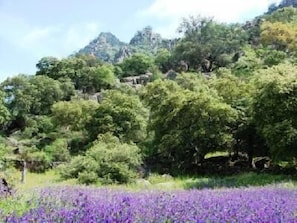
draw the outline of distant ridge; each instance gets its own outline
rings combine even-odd
[[[293,7],[297,8],[297,0],[283,0],[278,4],[274,3],[269,6],[268,13],[271,13],[279,9],[287,7]]]
[[[152,27],[146,26],[145,28],[137,32],[131,39],[129,43],[125,43],[119,40],[116,36],[109,32],[101,32],[98,37],[93,40],[85,47],[78,51],[78,54],[90,54],[95,56],[103,61],[113,63],[117,63],[122,61],[133,54],[138,53],[142,53],[152,55],[156,54],[159,49],[165,48],[169,49],[173,47],[176,42],[176,39],[163,39],[160,34],[153,32]]]

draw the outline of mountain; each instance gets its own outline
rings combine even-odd
[[[126,45],[125,43],[120,41],[116,36],[109,32],[101,32],[98,37],[93,40],[86,46],[83,49],[79,50],[78,54],[89,54],[93,55],[102,60],[108,62],[113,62],[116,55],[122,47],[125,47]]]
[[[297,8],[297,0],[283,0],[278,4],[274,3],[269,6],[268,13],[271,13],[281,8],[289,7],[293,7]]]
[[[279,5],[279,7],[283,8],[284,7],[288,7],[292,6],[293,7],[297,7],[297,0],[283,0]]]
[[[156,54],[159,49],[164,48],[171,49],[177,41],[176,39],[163,39],[160,34],[153,32],[152,27],[148,26],[143,29],[137,32],[132,38],[129,43],[125,43],[120,41],[116,36],[108,32],[104,32],[100,33],[98,37],[93,40],[85,47],[78,51],[78,54],[89,54],[93,55],[102,60],[106,62],[117,63],[122,61],[126,58],[130,56],[135,53],[142,53],[150,55]]]
[[[163,48],[171,48],[172,46],[172,42],[174,42],[174,40],[167,39],[163,39],[160,34],[156,33],[153,32],[152,27],[148,26],[142,30],[137,32],[134,36],[130,41],[129,45],[132,47],[135,47],[139,49],[139,50],[143,50],[149,53],[155,54],[158,49]]]

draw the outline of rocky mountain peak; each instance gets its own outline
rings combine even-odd
[[[161,48],[171,48],[176,41],[174,40],[166,40],[162,38],[160,34],[153,32],[152,26],[146,26],[143,30],[137,31],[128,44],[120,41],[116,36],[108,32],[104,32],[100,33],[98,37],[93,40],[86,46],[77,53],[82,54],[89,54],[93,55],[102,60],[106,62],[117,63],[122,62],[126,58],[130,56],[134,53],[141,53],[153,55]]]
[[[162,42],[162,38],[160,34],[156,33],[153,32],[152,27],[148,26],[142,30],[137,32],[131,40],[130,43],[130,45],[134,46],[141,45],[152,45],[150,46],[161,44]]]
[[[78,53],[85,54],[90,54],[95,56],[106,62],[113,62],[115,56],[120,48],[126,45],[125,43],[120,41],[116,36],[109,32],[101,32],[98,37],[91,41],[87,46],[80,50],[79,51]]]

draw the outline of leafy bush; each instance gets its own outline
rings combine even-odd
[[[77,156],[73,158],[69,164],[63,165],[60,169],[60,173],[62,177],[66,179],[71,178],[77,178],[80,183],[90,184],[91,183],[95,183],[97,180],[104,184],[115,183],[127,183],[133,180],[137,175],[136,169],[141,163],[140,149],[136,145],[132,144],[121,143],[119,139],[109,134],[105,134],[100,136],[99,138],[87,152],[85,156]]]
[[[73,136],[69,142],[69,151],[71,155],[77,155],[86,151],[85,146],[87,145],[88,141],[82,136],[74,136],[74,138]]]
[[[286,53],[281,51],[273,50],[267,52],[267,56],[266,54],[264,60],[264,65],[270,66],[277,65],[284,61],[286,57]]]
[[[30,171],[35,172],[42,173],[46,171],[46,170],[50,168],[51,161],[51,157],[46,153],[42,151],[37,151],[28,155],[27,160],[27,166]]]
[[[56,162],[62,162],[69,161],[70,159],[70,154],[68,148],[67,141],[64,139],[56,139],[52,144],[45,147],[45,152],[51,157],[51,161]]]
[[[96,173],[92,171],[91,172],[83,171],[84,172],[79,172],[78,177],[78,181],[79,183],[88,185],[94,183],[96,183],[98,179],[98,177]]]
[[[81,155],[73,157],[69,164],[65,164],[60,166],[59,169],[60,175],[61,173],[62,178],[66,179],[73,178],[78,178],[79,174],[80,173],[86,171],[94,170],[97,169],[97,164],[93,159],[89,159],[91,158],[84,156]]]
[[[7,167],[6,157],[4,157],[8,154],[9,150],[8,147],[4,144],[1,143],[0,146],[0,171],[2,171],[6,169]]]

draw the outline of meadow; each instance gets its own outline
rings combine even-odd
[[[203,222],[207,223],[218,222],[293,222],[297,222],[297,193],[296,180],[283,176],[273,176],[266,174],[249,173],[238,176],[221,178],[215,177],[210,178],[204,177],[190,178],[192,177],[173,178],[169,176],[152,175],[146,180],[137,181],[133,184],[104,186],[100,185],[90,186],[77,186],[75,181],[60,181],[58,176],[53,172],[49,172],[43,175],[28,173],[26,183],[17,185],[15,194],[7,198],[2,197],[0,204],[0,212],[1,222],[111,222]]]

